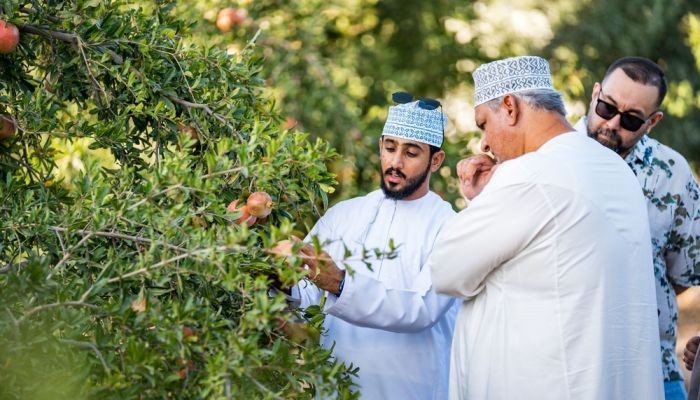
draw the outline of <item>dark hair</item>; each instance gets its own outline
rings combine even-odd
[[[630,56],[621,58],[611,64],[605,74],[603,81],[617,69],[622,69],[629,78],[636,82],[657,87],[658,90],[657,107],[662,103],[667,91],[667,81],[664,73],[660,66],[652,61],[643,57]]]

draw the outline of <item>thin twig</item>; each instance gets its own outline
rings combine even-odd
[[[255,46],[256,42],[262,31],[262,30],[263,29],[259,28],[251,39],[247,42],[246,47],[246,48]]]
[[[210,106],[204,103],[196,103],[187,101],[171,95],[166,97],[174,102],[189,108],[202,109],[207,113],[211,115],[229,128],[233,132],[239,137],[239,139],[243,140],[242,135],[236,130],[234,128],[223,115],[214,112],[210,107]]]
[[[113,232],[96,231],[82,230],[74,230],[72,231],[65,228],[57,227],[50,227],[51,230],[62,232],[78,233],[84,235],[92,235],[102,237],[107,237],[111,238],[122,239],[151,244],[153,243],[160,244],[168,248],[181,252],[187,252],[184,248],[169,244],[142,237]]]
[[[96,344],[92,342],[80,341],[73,340],[67,339],[60,339],[59,341],[63,343],[79,347],[87,348],[92,349],[101,363],[106,372],[109,374],[110,369],[105,360],[103,356],[99,350]]]
[[[157,197],[170,191],[181,188],[184,186],[182,184],[178,183],[179,184],[172,185],[158,192],[151,196],[148,196],[130,206],[127,210],[132,210],[143,204],[147,202],[150,198]]]
[[[272,390],[265,386],[249,374],[245,374],[261,391],[261,393],[265,394],[269,394],[271,397],[275,399],[284,400],[283,398],[276,394],[272,392]]]
[[[38,174],[34,170],[29,160],[29,152],[27,143],[24,140],[22,148],[23,154],[23,159],[17,161],[23,164],[27,168],[30,178],[33,176],[36,182],[40,182],[40,178]],[[22,131],[22,128],[17,123],[18,130]]]
[[[56,235],[58,239],[58,240],[63,252],[65,253],[67,251],[62,238],[60,234],[56,231],[54,229],[54,232]]]
[[[48,309],[60,307],[83,307],[97,309],[98,307],[92,304],[86,303],[79,301],[66,301],[68,302],[46,304],[39,306],[33,308],[24,314],[20,319],[16,321],[16,324],[21,324],[25,319],[34,314]]]
[[[90,67],[90,64],[85,54],[84,49],[84,45],[81,39],[78,36],[78,40],[76,41],[76,45],[79,51],[82,60],[84,64],[89,78],[95,87],[96,91],[98,104],[103,107],[103,95],[105,100],[107,99],[107,95],[97,79],[95,77]]]
[[[19,270],[26,266],[27,262],[28,261],[22,261],[18,263],[15,263],[14,260],[16,259],[17,255],[15,255],[10,262],[5,265],[4,267],[0,268],[0,274],[4,274],[7,273],[13,269]]]
[[[109,268],[110,267],[106,267],[102,269],[92,285],[82,294],[78,302],[85,302],[90,294],[102,277],[102,276]]]
[[[116,282],[135,276],[177,261],[196,255],[209,253],[213,251],[222,251],[228,248],[224,246],[219,246],[214,248],[207,248],[196,250],[178,255],[149,266],[141,268],[120,276],[108,280],[107,283],[112,283]]]
[[[237,168],[232,168],[227,170],[219,171],[207,174],[201,176],[200,179],[206,179],[217,176],[240,171],[244,168],[242,167],[235,167]]]
[[[8,315],[12,321],[13,323],[15,336],[18,337],[20,336],[19,323],[19,322],[14,316],[12,312],[9,307],[5,307],[5,309]]]
[[[87,234],[74,246],[67,252],[66,251],[62,259],[55,265],[53,269],[47,276],[46,280],[49,280],[52,276],[54,272],[58,270],[58,269],[62,264],[66,262],[71,255],[71,251],[72,251],[78,248],[84,244],[88,240],[94,235],[91,234]]]
[[[231,398],[232,400],[231,393],[231,381],[229,376],[225,376],[224,379],[224,391],[226,399],[230,400]]]
[[[29,8],[28,8],[23,7],[19,9],[19,11],[28,14],[38,15],[38,10]],[[49,21],[52,22],[56,23],[60,23],[61,19],[55,16],[47,15],[42,16]]]
[[[172,53],[171,56],[175,62],[183,78],[188,89],[189,95],[193,98],[195,97],[193,92],[183,68],[182,67],[178,59],[176,54]]]

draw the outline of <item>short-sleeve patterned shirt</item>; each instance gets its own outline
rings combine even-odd
[[[675,354],[678,311],[675,292],[672,285],[688,287],[700,284],[700,189],[691,169],[686,160],[679,153],[644,134],[625,160],[634,172],[642,186],[647,202],[654,257],[654,268],[657,286],[657,297],[664,381],[684,379]]]
[[[665,381],[684,379],[675,354],[677,331],[678,308],[673,285],[685,287],[700,285],[700,187],[688,163],[682,155],[656,140],[644,135],[628,155],[625,160],[635,174],[642,187],[647,203],[653,249],[657,296],[662,363]],[[575,127],[580,132],[586,132],[585,117]]]

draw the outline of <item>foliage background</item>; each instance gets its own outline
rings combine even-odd
[[[308,398],[315,388],[351,398],[351,366],[340,366],[316,346],[318,331],[281,329],[278,322],[294,318],[281,296],[269,297],[266,289],[274,278],[292,282],[300,277],[268,252],[272,242],[293,232],[303,234],[329,203],[371,191],[379,184],[377,142],[392,91],[402,90],[441,100],[452,123],[447,127],[447,160],[431,187],[460,209],[466,205],[459,195],[453,173],[453,164],[476,149],[480,137],[473,123],[471,71],[483,62],[512,55],[535,54],[549,58],[557,87],[564,93],[572,122],[585,113],[593,83],[601,77],[609,63],[624,55],[648,56],[666,69],[672,86],[662,107],[667,116],[652,134],[684,154],[696,168],[700,165],[700,112],[700,3],[695,1],[505,0],[460,1],[378,0],[250,0],[154,1],[136,0],[47,2],[4,0],[1,14],[16,24],[79,34],[84,46],[24,29],[20,48],[13,55],[0,55],[0,112],[14,115],[20,126],[19,138],[0,142],[0,383],[0,398],[183,397]],[[254,190],[269,190],[277,205],[269,222],[244,229],[224,207],[230,200],[242,200]],[[246,10],[247,20],[226,33],[215,27],[218,11],[227,7]],[[180,126],[195,126],[201,140],[193,142]],[[320,316],[307,315],[316,327]]]
[[[208,0],[191,4],[184,1],[178,9],[182,15],[199,22],[193,40],[217,44],[233,53],[260,28],[268,88],[280,111],[291,123],[329,141],[343,156],[331,167],[338,175],[339,187],[334,200],[350,197],[372,190],[378,183],[376,145],[392,91],[403,90],[425,97],[439,97],[453,123],[448,128],[447,166],[453,166],[457,159],[475,150],[479,135],[473,123],[471,71],[483,62],[513,55],[534,54],[549,58],[557,87],[567,99],[570,120],[574,122],[585,113],[593,83],[600,79],[611,62],[624,55],[640,55],[654,60],[666,69],[670,84],[669,94],[662,107],[667,116],[652,134],[681,152],[696,168],[700,159],[700,136],[695,133],[700,117],[700,4],[687,0],[580,1],[504,0],[471,1],[365,0],[346,1]],[[249,22],[227,33],[218,32],[214,24],[218,10],[225,7],[243,8],[248,11]],[[461,208],[464,204],[447,167],[433,183],[433,189]]]

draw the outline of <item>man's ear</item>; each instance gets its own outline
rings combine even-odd
[[[504,109],[506,113],[507,121],[508,126],[514,126],[518,121],[520,110],[518,99],[514,95],[508,94],[503,97],[502,104]]]
[[[597,100],[599,95],[602,88],[602,87],[601,83],[597,82],[596,82],[593,87],[591,95],[591,105],[593,105],[593,102]]]
[[[647,134],[663,119],[664,115],[662,111],[658,111],[654,113],[654,114],[650,119],[650,123],[648,129],[647,127],[646,134]]]
[[[430,169],[432,173],[436,172],[441,166],[444,161],[445,157],[445,152],[442,150],[440,150],[434,154],[433,155],[431,161],[431,165]]]

